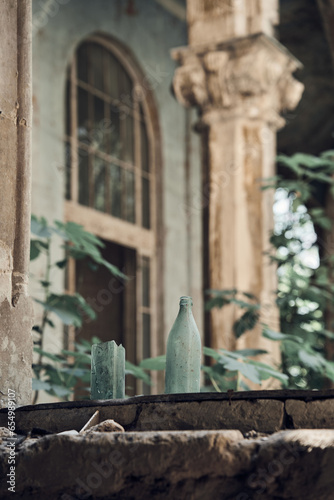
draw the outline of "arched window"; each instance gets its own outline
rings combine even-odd
[[[65,136],[67,167],[66,186],[65,218],[80,224],[103,239],[105,244],[104,257],[122,269],[131,278],[126,285],[119,283],[119,293],[116,285],[110,286],[110,276],[106,278],[106,273],[92,271],[82,262],[72,263],[69,274],[69,289],[79,291],[96,309],[99,320],[83,326],[80,335],[86,339],[96,334],[103,340],[114,340],[126,346],[128,360],[135,361],[156,354],[156,306],[151,290],[155,287],[156,265],[156,157],[156,136],[150,116],[152,106],[147,99],[148,89],[142,85],[143,77],[129,55],[119,44],[99,36],[94,36],[80,44],[69,67],[66,88],[66,132]]]
[[[68,80],[68,103],[67,138],[73,152],[67,183],[66,198],[84,205],[149,229],[151,225],[150,216],[150,182],[153,174],[150,159],[146,119],[141,101],[136,98],[136,88],[140,88],[134,77],[110,49],[110,45],[100,39],[92,39],[81,44],[76,53],[76,62],[72,65]]]

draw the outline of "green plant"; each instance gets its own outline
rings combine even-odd
[[[261,306],[251,294],[230,290],[208,291],[207,309],[233,304],[245,311],[234,325],[233,329],[236,339],[256,326],[261,326],[263,336],[270,340],[280,342],[282,354],[282,363],[281,370],[285,378],[280,381],[288,388],[307,388],[312,389],[325,387],[328,380],[334,382],[334,363],[326,358],[326,345],[334,339],[332,325],[326,329],[325,314],[333,305],[333,294],[334,290],[333,271],[334,257],[325,248],[323,234],[331,229],[332,222],[322,204],[322,191],[326,188],[330,195],[334,196],[334,151],[326,151],[319,157],[298,153],[290,157],[279,154],[277,161],[285,171],[285,176],[281,175],[265,180],[262,189],[274,189],[276,193],[276,205],[285,202],[285,210],[276,215],[276,225],[270,239],[275,251],[270,257],[278,266],[278,278],[277,303],[280,313],[282,333],[271,331],[266,324],[259,325],[259,315]],[[225,384],[226,372],[222,371],[220,366],[214,366],[208,371],[210,379],[215,372],[221,373],[220,384]],[[210,352],[215,359],[219,360],[219,353]],[[232,358],[238,355],[237,351],[232,354]]]
[[[72,396],[79,382],[81,390],[84,394],[80,399],[89,399],[91,370],[91,350],[92,344],[97,344],[102,342],[98,337],[94,337],[89,341],[83,339],[75,343],[75,351],[62,349],[60,353],[53,354],[35,347],[35,351],[42,355],[45,360],[34,369],[43,371],[43,380],[40,378],[33,379],[33,386],[34,390],[43,390],[49,394],[66,401]],[[125,374],[134,376],[150,386],[151,383],[150,378],[146,372],[141,368],[127,361],[125,363]]]
[[[324,199],[334,195],[334,151],[326,151],[318,157],[306,154],[298,153],[290,157],[279,155],[277,160],[285,174],[266,181],[262,189],[276,189],[276,224],[271,238],[271,242],[276,251],[272,259],[278,266],[278,277],[277,304],[280,310],[281,330],[285,335],[281,337],[282,355],[282,371],[289,376],[288,388],[300,388],[319,389],[325,387],[329,380],[334,381],[334,364],[326,358],[326,345],[334,340],[333,325],[326,325],[326,314],[333,306],[333,294],[334,290],[333,271],[334,257],[326,244],[326,233],[331,230],[332,222],[328,216],[324,204]],[[282,204],[286,207],[282,211]]]
[[[31,241],[31,261],[43,255],[45,259],[45,269],[43,278],[38,280],[43,293],[43,298],[33,298],[42,308],[43,312],[40,322],[33,327],[34,335],[34,350],[38,355],[37,362],[33,364],[34,377],[32,386],[35,391],[34,402],[36,402],[39,390],[44,390],[50,394],[67,399],[73,391],[79,378],[89,382],[89,375],[87,371],[88,362],[90,371],[90,358],[87,350],[91,344],[83,340],[76,344],[76,351],[62,351],[58,354],[50,353],[43,349],[44,337],[47,326],[55,328],[54,317],[58,317],[64,325],[69,326],[80,327],[85,316],[91,319],[97,318],[95,312],[80,294],[55,293],[52,289],[52,274],[55,269],[65,270],[70,258],[77,260],[87,258],[93,270],[102,265],[112,274],[124,280],[128,278],[119,269],[103,258],[100,251],[104,245],[100,239],[88,232],[81,226],[72,222],[65,223],[57,221],[52,226],[48,224],[45,218],[32,216],[31,231],[34,237]],[[53,262],[51,253],[54,241],[59,236],[64,255],[62,260]],[[69,362],[68,357],[75,360]]]
[[[245,380],[261,385],[262,381],[266,380],[272,377],[278,379],[283,385],[287,383],[288,377],[266,364],[252,359],[257,356],[262,355],[267,353],[267,351],[258,349],[250,349],[238,350],[233,352],[223,349],[215,350],[204,346],[203,351],[204,355],[213,359],[214,363],[206,365],[202,365],[202,372],[204,376],[204,386],[200,389],[204,392],[212,391],[223,392],[231,389],[236,390],[250,390]],[[162,355],[154,358],[149,358],[141,361],[139,366],[142,370],[155,371],[153,370],[161,371],[165,370],[166,360],[166,356]]]
[[[280,381],[283,386],[287,386],[288,376],[280,371],[260,361],[253,359],[258,356],[268,354],[267,350],[259,349],[246,349],[231,351],[223,349],[216,350],[204,347],[204,354],[212,358],[216,362],[203,367],[207,384],[205,388],[207,390],[216,389],[214,390],[225,391],[229,389],[240,390],[249,390],[249,387],[245,381],[247,379],[252,382],[261,385],[263,381],[272,377]],[[239,338],[247,332],[251,331],[259,324],[261,307],[256,298],[253,294],[246,292],[240,292],[235,289],[230,290],[206,290],[206,310],[210,310],[215,307],[220,308],[230,305],[233,305],[240,309],[242,313],[239,319],[236,320],[233,326],[233,331],[236,338]]]

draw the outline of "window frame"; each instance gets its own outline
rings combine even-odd
[[[150,348],[152,357],[164,352],[163,340],[162,273],[157,273],[162,267],[162,228],[161,219],[162,195],[160,130],[157,111],[151,89],[147,79],[129,50],[117,41],[103,35],[93,35],[82,40],[75,49],[74,55],[68,66],[69,72],[66,77],[66,86],[69,79],[70,87],[69,109],[65,106],[65,123],[70,111],[69,125],[71,134],[64,134],[65,141],[69,143],[72,154],[70,159],[71,193],[71,200],[64,199],[64,219],[83,225],[85,229],[101,238],[136,250],[136,335],[135,342],[137,363],[143,358],[143,313],[149,313],[151,317]],[[133,88],[139,87],[144,90],[144,98],[140,100],[133,99],[134,105],[134,113],[139,115],[141,106],[146,127],[149,152],[149,175],[142,169],[141,158],[140,119],[134,119],[135,221],[135,224],[105,212],[78,203],[78,176],[77,97],[76,58],[78,47],[87,42],[99,44],[112,53],[133,81]],[[150,177],[150,230],[142,226],[141,180],[142,175]],[[150,258],[150,307],[142,305],[142,261]],[[69,293],[75,293],[75,261],[69,261],[67,284]],[[70,327],[68,334],[68,348],[74,348],[75,330]],[[143,386],[141,381],[137,381],[136,392],[141,391]],[[124,337],[130,339],[134,332],[124,331]],[[157,383],[157,376],[152,373],[153,389]]]

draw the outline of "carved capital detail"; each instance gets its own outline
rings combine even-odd
[[[218,44],[211,44],[207,46],[189,47],[174,50],[171,56],[181,64],[175,73],[173,81],[174,92],[178,101],[186,107],[195,106],[199,108],[204,122],[210,121],[214,115],[217,120],[217,112],[221,111],[220,115],[224,116],[233,114],[255,119],[265,119],[272,127],[279,128],[285,124],[284,119],[279,115],[285,110],[290,110],[296,108],[305,87],[291,75],[302,65],[282,46],[275,40],[270,38],[263,34],[259,34]]]

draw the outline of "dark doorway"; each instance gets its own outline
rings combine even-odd
[[[82,295],[95,311],[97,315],[96,320],[85,319],[81,328],[76,331],[76,340],[83,339],[90,340],[94,336],[98,337],[102,342],[113,340],[118,344],[122,344],[126,350],[126,359],[132,363],[136,363],[136,250],[107,241],[102,241],[105,245],[101,253],[106,260],[120,269],[128,277],[127,281],[114,276],[103,266],[96,267],[89,259],[85,259],[76,261],[76,291]],[[134,387],[133,380],[127,380],[127,384]],[[129,394],[133,391],[127,390]]]

